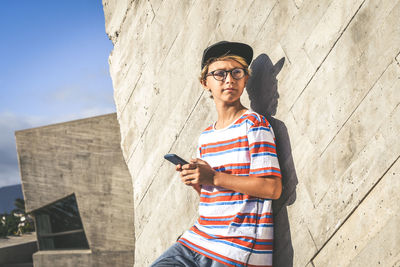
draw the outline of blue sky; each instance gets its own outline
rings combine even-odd
[[[0,69],[0,187],[20,183],[14,132],[23,129],[115,112],[112,84],[108,67],[108,57],[113,47],[105,32],[104,17],[101,0],[40,0],[36,1],[28,0],[3,0],[0,9],[1,40],[0,45],[1,56]]]

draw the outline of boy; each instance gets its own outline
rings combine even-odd
[[[189,164],[176,166],[176,170],[180,172],[182,182],[194,188],[200,194],[199,218],[195,225],[183,234],[178,241],[154,262],[152,266],[272,266],[273,225],[271,199],[279,199],[282,190],[281,177],[277,156],[273,131],[267,120],[262,116],[246,108],[241,104],[240,99],[250,74],[248,67],[252,59],[253,53],[252,48],[246,44],[222,41],[205,49],[202,60],[202,70],[200,80],[203,87],[211,93],[218,115],[217,121],[203,131],[199,139],[198,158],[190,160]]]

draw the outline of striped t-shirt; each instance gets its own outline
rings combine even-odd
[[[191,249],[207,257],[230,266],[244,266],[248,260],[248,266],[272,266],[273,238],[273,224],[271,200],[257,198],[220,187],[204,185],[201,190],[199,208],[199,217],[195,225],[183,234],[179,242]],[[262,116],[252,111],[248,110],[238,119],[226,128],[216,130],[214,124],[203,131],[199,139],[199,157],[209,163],[215,170],[239,176],[270,176],[281,177],[276,150],[274,133],[268,121]]]

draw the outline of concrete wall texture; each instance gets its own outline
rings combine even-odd
[[[225,40],[247,42],[254,48],[253,76],[242,99],[245,104],[268,117],[276,133],[280,164],[282,168],[284,189],[281,199],[274,202],[275,224],[275,243],[274,266],[400,266],[400,221],[399,212],[400,170],[398,133],[400,129],[400,0],[288,0],[254,1],[153,0],[119,1],[103,0],[107,34],[115,46],[109,60],[121,137],[121,147],[134,184],[135,234],[135,266],[147,266],[195,221],[198,197],[181,183],[171,164],[163,160],[164,153],[175,153],[187,159],[194,155],[198,136],[216,117],[213,102],[203,90],[197,80],[200,70],[200,61],[203,49],[214,42]]]
[[[115,113],[96,117],[20,131],[16,132],[17,149],[26,208],[28,212],[40,208],[75,192],[76,199],[84,230],[89,244],[90,250],[39,251],[33,255],[34,266],[132,266],[134,259],[134,231],[133,194],[132,181],[121,151],[119,127]]]

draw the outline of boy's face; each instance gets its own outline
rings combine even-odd
[[[247,75],[240,79],[234,79],[231,73],[227,73],[227,75],[225,79],[221,81],[216,80],[212,75],[208,76],[203,84],[206,90],[210,90],[214,100],[216,103],[220,103],[231,104],[240,101],[240,97],[242,94],[249,76]],[[221,61],[217,61],[210,64],[208,68],[208,73],[218,70],[230,71],[237,68],[244,68],[239,62],[231,59]]]

